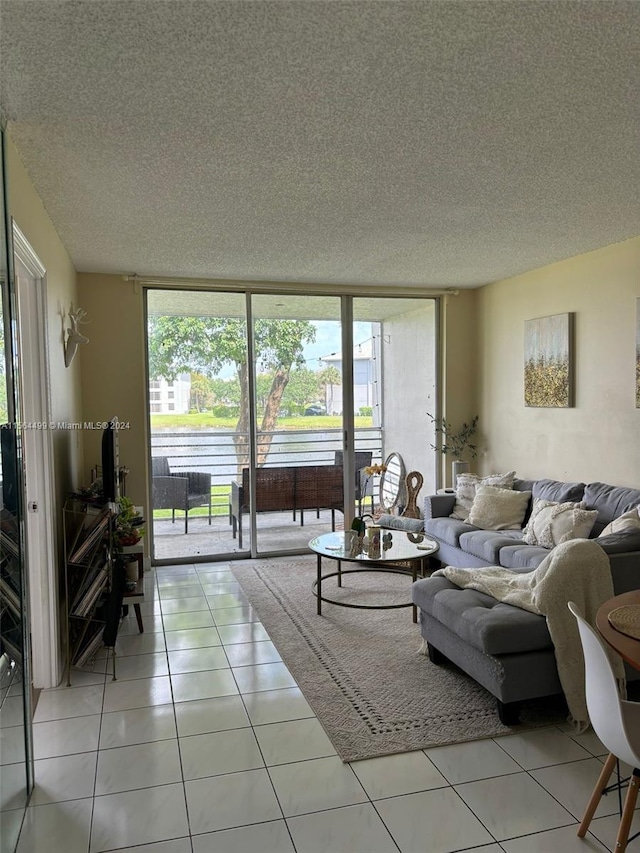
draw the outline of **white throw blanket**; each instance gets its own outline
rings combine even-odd
[[[614,595],[609,559],[603,549],[594,540],[576,539],[557,545],[533,572],[519,573],[499,567],[471,568],[445,567],[432,574],[444,576],[457,586],[474,588],[498,600],[546,617],[548,628],[554,647],[558,674],[570,712],[570,720],[579,732],[589,727],[584,684],[584,660],[576,620],[567,608],[567,601],[574,601],[589,623],[594,624],[597,609],[607,599]],[[624,669],[620,656],[610,655],[619,684],[624,683]]]

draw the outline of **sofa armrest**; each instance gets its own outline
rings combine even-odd
[[[598,537],[593,540],[602,547],[605,552],[610,555],[619,553],[640,552],[640,531],[634,530],[629,530]]]
[[[440,517],[446,517],[450,515],[454,509],[456,497],[455,494],[448,494],[444,495],[429,495],[424,498],[424,520]]]

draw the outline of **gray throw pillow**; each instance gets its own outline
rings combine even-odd
[[[396,516],[388,514],[382,514],[376,522],[381,528],[402,530],[410,532],[422,532],[424,525],[423,519],[406,518],[401,516]]]

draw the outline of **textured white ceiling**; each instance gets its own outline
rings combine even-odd
[[[640,234],[639,2],[474,2],[359,2],[289,1],[93,0],[0,0],[0,95],[12,138],[77,269],[86,271],[314,282],[472,287]]]

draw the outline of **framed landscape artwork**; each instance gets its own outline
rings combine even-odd
[[[564,313],[525,321],[524,354],[524,383],[525,405],[529,407],[556,407],[563,408],[573,406],[573,335],[574,313]]]
[[[637,305],[636,318],[636,383],[635,388],[636,408],[640,408],[640,297],[636,301]]]

